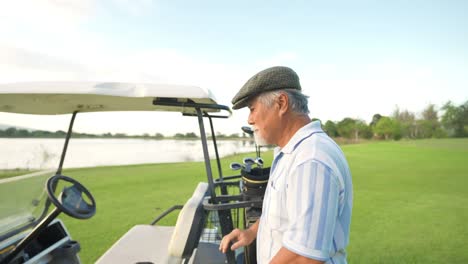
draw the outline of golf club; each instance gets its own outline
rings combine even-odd
[[[254,130],[253,132],[252,127],[248,126],[242,126],[241,128],[243,132],[244,132],[252,136],[254,135]],[[255,141],[255,148],[257,157],[260,157],[260,146],[257,145]]]
[[[258,157],[255,159],[255,162],[259,168],[263,168],[264,162],[262,158]]]
[[[254,132],[250,126],[242,126],[241,128],[243,132],[244,132],[250,135],[253,135]]]
[[[252,171],[251,170],[252,165],[255,164],[255,160],[252,158],[244,158],[243,161],[245,167],[245,171],[248,172]]]
[[[239,163],[235,162],[234,162],[230,164],[230,169],[234,171],[239,170],[244,167]]]

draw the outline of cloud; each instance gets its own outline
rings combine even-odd
[[[0,61],[6,62],[9,66],[18,68],[31,69],[39,69],[45,71],[56,71],[69,70],[78,72],[86,69],[84,67],[76,63],[70,62],[64,59],[37,52],[32,51],[19,48],[0,45]]]
[[[30,65],[37,56],[33,53],[38,53],[41,59],[36,62],[42,62],[44,56],[59,58],[59,60],[66,60],[69,58],[68,54],[79,56],[82,47],[89,48],[88,40],[97,38],[85,33],[82,27],[93,13],[95,8],[93,0],[57,0],[53,1],[41,0],[18,0],[16,1],[5,1],[2,5],[0,11],[0,52],[3,53],[7,50],[12,52],[12,56],[22,56],[21,54],[29,53],[28,56],[32,59],[25,59],[24,55],[22,60],[30,60],[26,63]],[[41,64],[41,67],[47,66],[48,64]],[[19,64],[19,58],[14,62]]]
[[[451,98],[450,95],[443,95],[443,83],[435,81],[431,79],[410,78],[408,74],[406,79],[402,76],[390,77],[380,79],[371,77],[365,78],[323,79],[317,79],[306,77],[302,80],[302,84],[304,93],[310,96],[309,102],[309,106],[312,116],[324,120],[340,121],[345,117],[358,118],[370,122],[374,114],[378,113],[382,115],[390,115],[396,106],[417,113],[424,109],[430,102],[439,105]],[[437,101],[433,100],[437,97]]]
[[[28,26],[34,25],[34,30],[47,32],[54,31],[61,29],[63,30],[82,22],[90,15],[93,9],[93,0],[16,0],[14,1],[4,1],[0,10],[0,15],[2,22],[0,28],[6,28],[12,26],[17,29],[20,26]]]
[[[115,0],[114,4],[120,9],[126,13],[127,13],[133,16],[139,16],[147,14],[151,11],[153,6],[155,2],[151,0]]]
[[[9,82],[36,81],[48,81],[53,80],[57,81],[76,80],[90,80],[95,73],[95,71],[91,68],[69,59],[54,56],[35,51],[14,47],[4,45],[0,45],[0,69],[3,75],[0,75],[0,82],[6,83]]]

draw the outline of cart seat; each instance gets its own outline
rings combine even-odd
[[[202,204],[203,200],[207,193],[208,187],[208,183],[199,183],[195,191],[192,196],[183,207],[179,214],[175,227],[144,225],[137,225],[132,228],[107,251],[96,263],[101,264],[110,264],[147,263],[171,263],[169,264],[181,263],[185,259],[190,259],[194,249],[198,246],[198,242],[204,226],[205,214]]]

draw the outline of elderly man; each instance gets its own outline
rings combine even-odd
[[[307,96],[302,94],[299,78],[292,69],[285,67],[272,67],[258,73],[248,80],[232,100],[234,110],[247,106],[251,110],[247,122],[253,126],[256,140],[259,145],[272,144],[279,146],[275,149],[268,186],[264,198],[262,215],[258,221],[247,230],[236,229],[224,237],[219,247],[224,253],[232,242],[231,250],[248,245],[257,237],[257,263],[347,263],[345,249],[349,242],[349,236],[353,194],[351,175],[345,156],[339,147],[322,129],[319,121],[312,122],[308,115]]]

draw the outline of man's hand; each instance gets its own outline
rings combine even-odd
[[[232,232],[225,236],[223,238],[220,244],[219,250],[225,254],[231,242],[233,242],[233,244],[230,249],[234,250],[240,247],[250,245],[256,237],[256,233],[255,231],[250,229],[242,230],[238,229],[234,229]]]
[[[255,238],[256,238],[259,224],[259,218],[249,229],[243,230],[235,229],[230,233],[228,235],[224,236],[220,244],[219,250],[225,254],[231,242],[234,244],[231,246],[231,250],[235,250],[236,249],[243,246],[246,246],[252,243]]]

